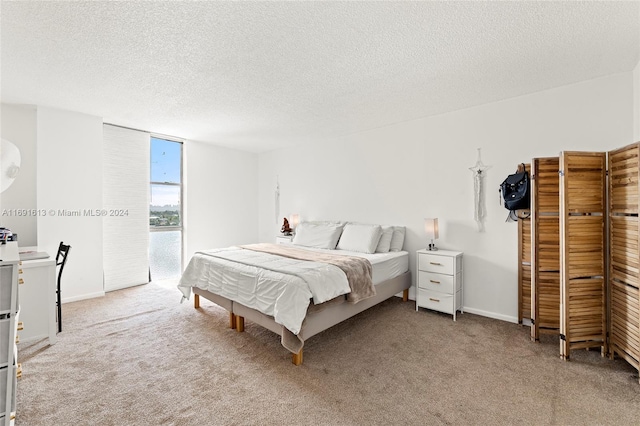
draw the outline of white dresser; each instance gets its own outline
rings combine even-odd
[[[50,345],[56,344],[57,337],[56,286],[56,264],[53,256],[45,259],[23,260],[21,266],[23,285],[19,285],[20,313],[20,319],[25,325],[24,329],[20,334],[20,342],[27,342],[47,338]],[[36,247],[20,247],[18,251],[38,251]]]
[[[12,424],[15,417],[17,379],[21,374],[21,368],[17,361],[17,349],[16,340],[19,321],[19,300],[18,283],[21,279],[19,270],[20,264],[17,242],[9,242],[0,246],[0,425],[8,426]]]
[[[456,314],[459,309],[462,313],[463,295],[463,252],[442,250],[432,251],[424,249],[417,251],[417,277],[416,310],[421,307],[446,313],[453,315],[453,320],[456,321]]]

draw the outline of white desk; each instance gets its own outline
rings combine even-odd
[[[46,259],[28,260],[22,261],[21,268],[23,272],[22,277],[24,284],[19,285],[20,318],[24,325],[24,329],[19,334],[21,342],[42,339],[48,337],[50,346],[55,344],[57,339],[56,334],[56,268],[54,256]],[[21,247],[18,251],[37,251],[36,247]]]
[[[18,285],[20,277],[18,249],[16,241],[0,245],[0,311],[2,315],[0,322],[0,424],[7,426],[13,425],[12,419],[16,412],[17,379],[22,373],[21,366],[18,360],[18,354],[15,342],[16,331],[19,323],[19,296]]]

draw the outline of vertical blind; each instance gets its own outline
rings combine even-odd
[[[150,133],[105,124],[103,132],[104,137],[103,178],[103,204],[106,214],[103,219],[103,240],[104,290],[111,291],[149,282],[149,193],[150,171]]]

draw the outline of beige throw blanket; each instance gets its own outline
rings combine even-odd
[[[345,272],[351,290],[347,297],[348,303],[356,303],[360,301],[376,295],[376,291],[372,281],[372,266],[368,259],[358,257],[316,252],[280,244],[269,244],[263,243],[240,246],[244,249],[259,251],[300,260],[328,263],[338,267]]]

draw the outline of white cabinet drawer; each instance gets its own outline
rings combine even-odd
[[[454,294],[450,294],[429,290],[422,289],[418,288],[417,306],[442,312],[444,313],[453,314],[462,307],[462,292],[459,291]]]
[[[14,342],[9,341],[12,324],[11,319],[7,318],[5,319],[0,319],[0,367],[8,365],[9,359],[9,345],[13,346]]]
[[[0,413],[6,413],[6,398],[7,392],[11,392],[11,411],[15,411],[16,397],[16,392],[15,392],[17,384],[16,367],[12,365],[12,366],[0,369]],[[7,389],[7,374],[10,374],[12,378],[13,384],[11,385],[12,389]]]
[[[11,304],[12,292],[17,290],[13,283],[13,268],[10,264],[9,266],[0,266],[0,312],[9,312],[13,310]]]
[[[418,257],[418,269],[422,271],[439,273],[442,274],[455,275],[454,262],[454,258],[449,256],[442,256],[430,254],[420,253]]]
[[[438,311],[450,314],[454,314],[454,295],[423,289],[418,289],[418,306],[421,307]]]
[[[433,273],[431,272],[419,271],[418,282],[418,287],[429,290],[438,291],[443,293],[454,294],[454,278],[452,275],[448,275]]]
[[[7,367],[3,367],[5,368],[0,368],[0,412],[5,414],[6,410],[6,397],[8,389],[7,388],[7,375],[11,368]]]

